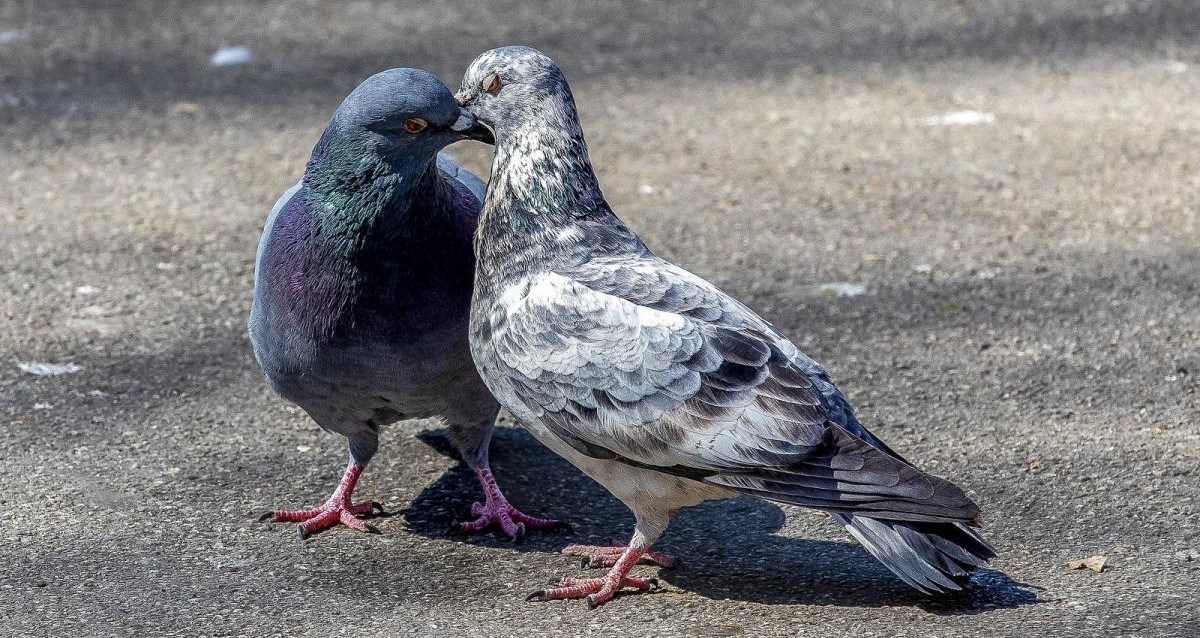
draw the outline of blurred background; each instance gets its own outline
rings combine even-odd
[[[0,591],[0,615],[16,633],[66,629],[109,635],[309,635],[344,626],[358,635],[588,635],[652,630],[675,635],[1006,635],[1069,627],[1087,635],[1180,635],[1195,623],[1200,592],[1200,406],[1200,4],[1179,0],[656,2],[6,2],[0,4]],[[315,139],[345,94],[375,71],[398,66],[429,68],[453,88],[475,54],[503,44],[532,44],[556,58],[571,80],[597,171],[614,209],[660,254],[713,281],[761,312],[831,371],[872,428],[908,458],[973,490],[1001,556],[968,597],[935,603],[909,591],[822,518],[754,501],[712,503],[683,513],[662,542],[686,567],[661,572],[665,593],[625,598],[588,615],[579,604],[524,604],[523,594],[578,565],[555,552],[568,539],[543,535],[516,549],[495,539],[455,539],[443,534],[478,495],[434,423],[394,426],[359,490],[405,513],[383,521],[379,538],[336,530],[301,543],[289,527],[253,523],[256,514],[280,503],[319,502],[342,466],[343,443],[268,391],[253,360],[245,333],[257,239],[272,202],[299,177]],[[627,535],[632,517],[605,493],[515,428],[497,436],[493,464],[515,505],[575,522],[580,537],[604,543]],[[448,151],[485,177],[491,149],[465,142]],[[1071,560],[1104,557],[1100,571],[1071,568]]]

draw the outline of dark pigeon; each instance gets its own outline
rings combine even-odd
[[[561,587],[534,592],[530,599],[586,598],[591,606],[603,603],[623,588],[649,589],[653,582],[629,576],[679,508],[707,500],[745,494],[826,511],[904,582],[926,593],[960,590],[995,552],[974,529],[981,511],[958,486],[915,468],[866,430],[825,370],[758,315],[705,280],[655,256],[614,214],[602,194],[592,169],[568,84],[549,57],[526,47],[506,47],[482,54],[468,69],[457,98],[480,122],[493,128],[496,148],[491,181],[476,237],[477,270],[470,329],[472,354],[493,394],[544,443],[592,476],[633,511],[637,526],[628,548],[572,547],[570,553],[591,555],[590,564],[613,567],[603,578],[565,579]]]
[[[459,108],[448,88],[429,72],[395,68],[368,78],[343,101],[314,149],[302,180],[282,195],[269,215],[258,250],[250,334],[256,356],[273,389],[308,412],[323,429],[348,437],[350,462],[330,500],[317,508],[269,512],[262,519],[297,522],[302,538],[339,522],[360,531],[379,531],[363,520],[382,506],[368,501],[353,504],[351,497],[356,482],[377,449],[381,426],[403,419],[439,417],[446,422],[453,441],[482,483],[487,501],[472,507],[476,520],[458,526],[460,532],[479,532],[495,523],[510,537],[519,538],[526,528],[551,528],[556,522],[524,515],[507,503],[489,469],[488,446],[499,406],[479,377],[469,355],[467,328],[474,267],[472,239],[485,189],[484,182],[438,152],[450,143],[467,138],[491,140],[487,131]]]

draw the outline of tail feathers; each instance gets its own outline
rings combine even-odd
[[[723,472],[703,477],[704,481],[765,499],[824,510],[843,525],[865,548],[906,583],[923,592],[934,593],[961,590],[969,579],[970,572],[987,564],[996,552],[979,534],[967,526],[978,519],[979,509],[963,490],[942,478],[929,475],[835,424],[828,423],[822,447],[797,463],[745,472]]]
[[[819,509],[834,513],[859,514],[885,520],[936,522],[969,522],[979,516],[979,508],[961,489],[944,479],[924,473],[911,465],[878,449],[835,424],[829,423],[820,450],[799,462],[785,466],[756,468],[753,472],[724,472],[704,477],[706,482],[770,500]]]
[[[925,593],[941,593],[961,590],[969,579],[970,572],[986,565],[989,559],[995,556],[995,551],[977,532],[961,523],[937,523],[883,520],[845,513],[831,513],[832,518],[840,523],[873,555],[907,584]]]

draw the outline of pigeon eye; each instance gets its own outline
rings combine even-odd
[[[428,122],[420,118],[410,118],[405,121],[404,126],[405,130],[410,133],[418,133],[424,130],[428,127]]]
[[[482,90],[487,93],[493,95],[497,94],[502,89],[502,82],[498,74],[492,74],[481,83]]]

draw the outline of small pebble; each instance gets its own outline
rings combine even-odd
[[[1069,561],[1067,565],[1069,569],[1076,570],[1088,569],[1094,572],[1100,573],[1104,571],[1107,563],[1107,557],[1102,555],[1098,555],[1085,558]]]

